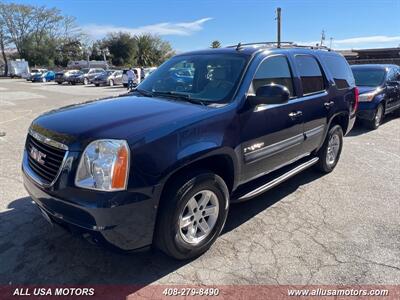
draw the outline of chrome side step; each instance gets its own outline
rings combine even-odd
[[[247,193],[243,195],[235,200],[239,202],[243,201],[248,200],[261,194],[276,186],[294,176],[306,169],[314,165],[318,162],[319,158],[315,157],[297,166],[289,171],[270,181]]]

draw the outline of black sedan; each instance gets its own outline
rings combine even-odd
[[[122,83],[122,71],[120,70],[107,70],[93,79],[92,82],[95,86],[106,85],[112,86],[117,85]]]

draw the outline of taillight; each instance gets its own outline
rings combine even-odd
[[[359,91],[358,87],[355,87],[354,90],[354,94],[355,100],[354,104],[353,111],[356,112],[358,107],[359,101]]]

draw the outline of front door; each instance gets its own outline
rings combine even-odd
[[[242,183],[246,182],[274,170],[299,158],[302,154],[302,144],[304,140],[302,117],[302,103],[296,98],[292,74],[287,57],[283,55],[275,55],[268,57],[260,63],[253,80],[248,94],[255,94],[258,88],[267,84],[279,84],[285,86],[289,89],[291,97],[288,103],[276,105],[260,105],[256,107],[250,107],[240,115],[241,127],[241,137],[242,143],[241,148],[243,160],[243,176],[241,179]]]

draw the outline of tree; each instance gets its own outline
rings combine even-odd
[[[218,40],[214,40],[211,44],[211,48],[221,48],[221,44]]]
[[[136,55],[136,64],[143,67],[150,66],[154,66],[159,65],[172,56],[174,53],[171,46],[169,42],[163,40],[159,37],[154,35],[148,34],[143,34],[135,37],[137,50]]]
[[[6,29],[5,24],[1,17],[0,18],[0,49],[2,56],[4,64],[4,76],[7,76],[8,74],[8,60],[5,51],[6,46],[8,45],[10,41],[9,36],[7,36],[7,32]]]
[[[136,51],[136,43],[135,38],[130,35],[131,34],[120,32],[115,33],[110,33],[106,38],[101,41],[94,44],[95,48],[99,50],[102,49],[108,48],[111,58],[112,64],[118,66],[122,66],[135,63],[134,59]]]
[[[75,19],[71,17],[62,15],[60,10],[43,6],[38,6],[9,3],[0,3],[0,19],[3,20],[5,30],[11,42],[16,49],[20,57],[28,60],[30,64],[39,65],[51,65],[58,61],[65,62],[72,57],[67,57],[63,54],[60,60],[60,49],[69,48],[68,53],[72,53],[75,58],[77,55],[77,48],[83,35],[79,28],[75,24]],[[75,47],[74,51],[71,51],[71,46]]]

